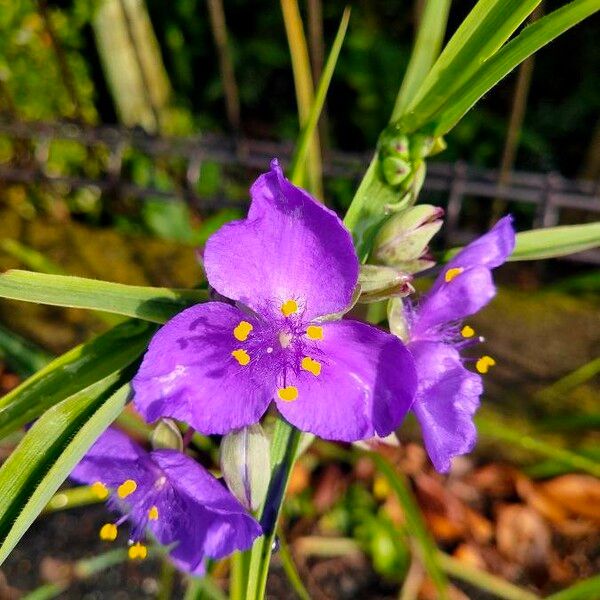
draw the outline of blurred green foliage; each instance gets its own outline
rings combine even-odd
[[[597,43],[600,27],[597,19],[590,19],[551,44],[537,57],[518,161],[519,168],[546,170],[555,169],[571,176],[580,172],[600,105],[600,54]],[[328,97],[330,145],[350,150],[372,149],[389,115],[408,57],[413,34],[414,12],[408,4],[400,7],[384,0],[365,0],[355,3],[348,35]],[[281,14],[276,3],[261,1],[228,0],[225,10],[241,104],[243,129],[249,136],[294,139],[298,131],[290,62]],[[184,134],[209,129],[227,129],[218,61],[204,0],[177,0],[167,3],[157,0],[146,1],[173,88],[176,123],[166,123],[166,129]],[[0,0],[0,103],[25,119],[74,118],[77,110],[66,89],[54,46],[34,0]],[[114,122],[116,112],[99,62],[90,23],[99,0],[55,0],[49,3],[49,14],[72,75],[83,118],[89,122]],[[500,159],[515,79],[511,76],[452,132],[443,160],[459,158],[481,165],[496,166]],[[326,46],[331,41],[345,3],[341,0],[330,0],[323,5]],[[454,1],[448,31],[453,30],[473,3],[466,0]]]

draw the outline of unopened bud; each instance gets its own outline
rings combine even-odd
[[[420,134],[412,135],[410,142],[410,151],[411,159],[415,161],[427,157],[430,153],[434,145],[434,137]]]
[[[151,442],[153,449],[170,449],[182,451],[183,449],[183,443],[181,434],[179,429],[175,422],[172,419],[164,418],[159,420],[151,435]]]
[[[395,296],[406,296],[415,291],[410,282],[412,278],[408,274],[401,272],[394,268],[390,267],[366,264],[361,266],[359,276],[360,295],[359,302],[364,303],[371,303],[388,299]]]
[[[268,488],[270,476],[270,450],[268,437],[258,423],[232,432],[225,436],[222,440],[220,448],[220,463],[222,474],[228,487],[232,493],[248,510],[255,511],[261,506],[265,499]]]
[[[375,261],[394,267],[407,273],[415,273],[435,264],[427,258],[428,246],[432,238],[439,230],[443,223],[442,218],[443,212],[441,208],[430,205],[416,205],[392,216],[382,227],[376,237],[374,245],[374,255]]]
[[[411,172],[410,164],[405,160],[396,156],[388,156],[382,160],[382,170],[385,181],[390,185],[395,186],[399,185],[407,179]]]
[[[409,341],[409,325],[407,317],[405,303],[401,298],[392,298],[388,304],[388,321],[390,332],[407,344]]]

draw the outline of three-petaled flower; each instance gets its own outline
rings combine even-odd
[[[503,217],[488,233],[468,245],[446,264],[431,288],[417,307],[413,308],[408,301],[394,300],[395,308],[401,309],[396,322],[394,306],[390,313],[390,326],[406,340],[414,358],[419,379],[417,392],[412,409],[420,423],[426,448],[435,468],[441,472],[449,471],[452,457],[470,452],[476,442],[476,430],[473,420],[483,389],[481,376],[465,368],[460,351],[480,341],[472,327],[461,324],[461,320],[477,312],[491,300],[495,293],[491,270],[505,262],[514,248],[515,240],[512,217]],[[490,356],[483,356],[476,361],[476,371],[484,373],[496,363]]]
[[[110,428],[102,434],[71,474],[72,478],[79,482],[89,484],[100,499],[108,499],[110,507],[122,513],[122,517],[115,522],[103,524],[99,536],[106,541],[115,541],[120,524],[129,521],[130,537],[129,558],[142,560],[148,554],[144,541],[148,531],[163,545],[171,546],[170,555],[174,563],[183,570],[198,575],[204,574],[206,558],[222,558],[237,550],[247,550],[262,532],[260,526],[226,488],[193,459],[178,451],[164,449],[147,452],[120,431]]]
[[[247,218],[224,226],[208,240],[203,257],[208,281],[217,292],[233,302],[210,302],[189,308],[172,319],[155,335],[133,382],[135,406],[149,422],[167,415],[186,422],[205,434],[221,434],[259,421],[273,400],[284,418],[300,429],[328,439],[352,441],[390,433],[397,428],[411,405],[416,387],[416,375],[411,355],[398,339],[370,325],[350,320],[327,320],[348,309],[357,283],[359,266],[350,235],[336,215],[286,179],[276,160],[269,171],[257,180],[251,190],[252,201]]]

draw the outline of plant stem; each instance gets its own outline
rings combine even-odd
[[[446,573],[456,578],[471,584],[496,596],[505,600],[539,600],[539,596],[527,591],[483,570],[471,567],[460,561],[444,553],[437,551],[437,560]]]
[[[279,541],[280,545],[279,554],[283,568],[290,584],[298,596],[302,600],[310,600],[310,595],[303,583],[295,564],[287,542],[281,532],[279,534]]]

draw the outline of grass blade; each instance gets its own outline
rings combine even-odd
[[[429,72],[413,101],[411,102],[401,120],[403,130],[411,132],[421,128],[446,102],[449,96],[474,74],[480,66],[498,51],[498,50],[537,6],[541,0],[479,0],[452,37]]]
[[[422,561],[437,590],[437,597],[441,599],[448,598],[448,582],[440,564],[437,547],[428,532],[419,508],[410,490],[409,485],[404,475],[396,470],[382,455],[375,452],[371,452],[367,454],[374,462],[378,469],[388,482],[398,499],[406,516],[406,528],[418,544]]]
[[[600,222],[586,224],[563,226],[539,229],[520,233],[516,235],[516,246],[509,260],[513,261],[536,260],[562,256],[595,248],[600,246]]]
[[[403,112],[415,96],[438,56],[444,39],[451,0],[427,0],[424,7],[415,42],[408,66],[401,85],[391,117],[391,122],[401,118]]]
[[[0,297],[36,303],[103,311],[146,320],[158,323],[163,323],[188,306],[207,300],[207,292],[200,290],[190,290],[127,285],[79,277],[55,275],[17,270],[9,270],[0,276]]]
[[[444,108],[430,120],[435,121],[435,135],[441,135],[453,128],[456,124],[478,100],[523,61],[545,45],[587,17],[600,10],[599,0],[576,0],[543,17],[527,27],[486,62],[458,89],[444,102]]]
[[[129,392],[129,385],[115,391],[116,377],[111,377],[64,401],[48,410],[32,427],[15,450],[0,468],[0,564],[4,561],[23,535],[91,445],[124,408]]]
[[[314,89],[307,45],[297,0],[280,0],[291,58],[298,109],[299,121],[301,130],[307,124],[314,99]],[[314,130],[310,142],[310,146],[308,154],[308,164],[305,171],[306,181],[294,182],[299,185],[304,184],[306,188],[319,198],[322,198],[322,170],[318,132]]]
[[[145,349],[151,336],[155,330],[154,326],[143,322],[127,321],[104,334],[88,342],[73,349],[59,357],[0,399],[0,439],[10,432],[35,419],[46,410],[68,397],[125,368],[136,360]]]
[[[305,167],[305,162],[316,127],[321,114],[329,87],[347,30],[350,16],[350,9],[346,8],[344,12],[335,38],[318,85],[314,100],[312,103],[307,120],[301,132],[298,140],[296,150],[290,168],[290,180],[301,180]]]

